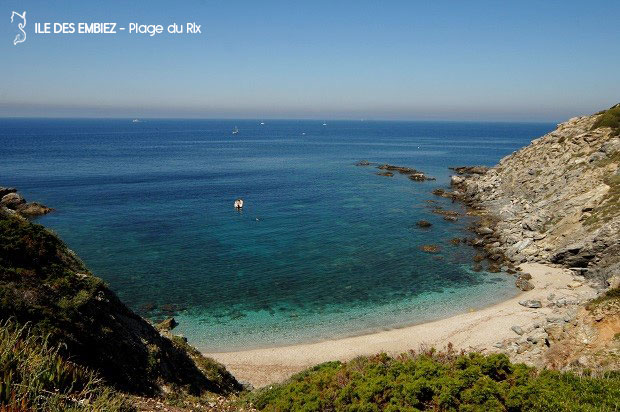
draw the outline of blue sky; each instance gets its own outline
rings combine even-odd
[[[527,121],[556,120],[600,110],[620,102],[620,1],[411,1],[170,1],[1,1],[0,10],[0,98],[0,116],[254,118],[512,120]],[[201,25],[202,35],[161,35],[153,37],[123,33],[116,35],[34,35],[34,22],[52,22],[111,21],[125,27],[131,22],[163,25],[195,21]],[[27,41],[14,47],[12,41],[18,31],[9,18],[12,10],[27,11]]]

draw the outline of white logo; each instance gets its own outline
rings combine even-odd
[[[26,33],[24,29],[26,25],[26,12],[25,10],[22,14],[16,13],[18,12],[13,11],[11,17],[11,22],[12,24],[14,20],[14,16],[16,15],[23,20],[23,23],[18,23],[18,27],[21,32],[17,34],[13,42],[14,46],[20,43],[23,43],[26,39]]]

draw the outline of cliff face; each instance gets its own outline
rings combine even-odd
[[[577,117],[558,125],[557,129],[533,142],[528,146],[502,159],[498,165],[481,174],[473,174],[464,179],[458,178],[452,180],[466,202],[499,218],[493,233],[504,246],[505,256],[514,263],[530,261],[557,263],[572,268],[576,268],[588,277],[606,281],[620,272],[620,104],[608,110],[591,116]]]
[[[202,356],[178,337],[162,335],[149,323],[126,307],[102,281],[91,274],[77,257],[53,234],[44,228],[2,208],[0,214],[0,320],[11,318],[22,324],[28,322],[42,334],[49,334],[52,341],[66,344],[65,356],[77,363],[96,371],[110,384],[121,390],[134,393],[155,394],[172,389],[185,391],[194,394],[209,392],[226,394],[240,390],[241,386],[221,365]]]

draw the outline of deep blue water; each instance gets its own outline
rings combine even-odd
[[[157,320],[171,313],[181,322],[177,330],[202,350],[219,351],[317,340],[422,322],[494,303],[517,293],[510,275],[472,271],[472,248],[450,244],[449,238],[466,236],[467,217],[453,224],[430,212],[430,199],[447,208],[461,210],[459,205],[432,195],[432,189],[448,185],[450,165],[492,164],[555,127],[551,124],[426,122],[372,122],[334,121],[323,127],[321,121],[268,121],[262,127],[258,121],[152,120],[134,124],[129,120],[46,120],[0,119],[0,185],[17,187],[28,200],[41,202],[58,210],[38,220],[56,231],[96,274],[106,280],[125,302],[144,316]],[[438,179],[430,182],[412,182],[404,176],[384,177],[375,175],[376,169],[352,165],[360,159],[414,167]],[[435,255],[418,250],[425,243],[440,244],[441,252]],[[231,207],[237,196],[246,200],[241,214]],[[414,224],[422,218],[434,224],[430,230],[419,229]],[[241,130],[237,136],[230,135],[235,124]]]

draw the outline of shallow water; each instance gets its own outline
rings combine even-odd
[[[79,254],[95,274],[105,279],[127,305],[153,320],[174,314],[181,323],[174,333],[182,333],[200,349],[212,351],[233,350],[320,340],[428,321],[500,301],[517,293],[510,275],[471,271],[472,248],[452,245],[448,239],[467,236],[468,217],[453,224],[430,212],[429,199],[446,208],[463,209],[430,193],[435,187],[445,187],[449,180],[448,166],[471,164],[489,165],[555,127],[551,124],[429,122],[331,122],[323,128],[321,121],[252,121],[153,120],[135,124],[128,120],[38,120],[0,119],[1,185],[18,187],[28,200],[39,201],[58,210],[39,221],[52,228]],[[375,175],[376,169],[352,165],[361,159],[413,167],[437,178],[436,182],[412,182],[404,176],[384,177]],[[419,246],[429,243],[441,245],[440,254],[421,253]],[[234,210],[231,203],[239,196],[246,202],[242,213]],[[414,224],[422,218],[434,224],[425,231]],[[235,125],[241,130],[235,137],[230,132]]]

